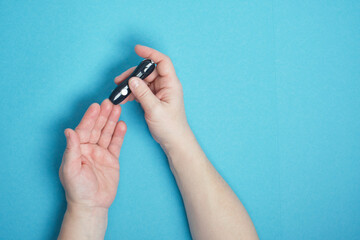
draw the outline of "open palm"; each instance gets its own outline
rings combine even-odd
[[[118,122],[121,110],[120,106],[114,105],[108,100],[104,100],[100,107],[97,103],[92,104],[86,112],[80,123],[75,130],[69,129],[64,130],[67,138],[67,145],[59,172],[60,179],[66,191],[66,196],[68,203],[80,204],[87,206],[108,208],[114,200],[116,193],[119,180],[119,162],[118,160],[122,143],[126,132],[126,125],[123,121]]]

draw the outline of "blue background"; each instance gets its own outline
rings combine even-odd
[[[1,1],[0,3],[0,77],[1,81],[0,156],[0,239],[51,239],[57,236],[66,206],[63,190],[58,178],[58,170],[65,145],[63,130],[67,127],[75,128],[89,104],[101,101],[108,96],[114,86],[113,77],[142,60],[132,51],[135,44],[139,43],[158,49],[171,57],[183,86],[187,115],[192,128],[208,157],[244,203],[262,239],[360,239],[360,1],[101,1]],[[161,148],[153,140],[148,132],[141,107],[135,102],[124,105],[121,119],[128,124],[128,132],[120,156],[121,174],[117,196],[110,210],[106,239],[191,239],[181,198]]]

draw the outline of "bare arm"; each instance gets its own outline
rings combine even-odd
[[[189,130],[181,140],[173,147],[169,147],[165,149],[171,169],[182,195],[185,206],[191,232],[194,239],[258,239],[254,226],[247,212],[237,197],[229,186],[219,174],[207,158],[190,130]]]
[[[134,49],[140,57],[152,59],[157,65],[156,69],[145,81],[133,77],[130,81],[130,87],[133,93],[127,100],[138,99],[145,112],[145,118],[154,139],[160,143],[168,158],[171,169],[182,195],[185,206],[191,233],[194,239],[258,239],[253,223],[239,199],[209,161],[196,140],[187,122],[184,108],[182,88],[170,59],[165,55],[153,49],[139,45]],[[134,69],[130,69],[115,79],[116,83],[122,82]]]

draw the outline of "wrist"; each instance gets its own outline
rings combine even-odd
[[[67,209],[64,218],[58,240],[59,239],[104,239],[105,234],[107,226],[108,209],[100,207],[90,207],[79,204],[72,203],[68,203]]]
[[[107,219],[108,212],[108,208],[98,207],[94,207],[86,206],[81,204],[73,203],[68,203],[66,212],[71,216],[74,218],[80,218],[93,219],[99,221],[103,221],[101,220]]]
[[[187,168],[193,164],[201,160],[205,156],[195,136],[189,127],[187,130],[178,135],[177,139],[172,141],[165,145],[161,145],[168,159],[169,165],[173,173],[180,171]]]
[[[182,146],[190,141],[196,140],[191,129],[190,128],[188,124],[184,124],[184,126],[180,127],[176,127],[176,132],[172,132],[171,134],[168,134],[167,138],[163,140],[165,141],[160,142],[160,144],[162,148],[168,157],[174,153],[179,151],[180,149],[181,151]]]

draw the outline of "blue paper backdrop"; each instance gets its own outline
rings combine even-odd
[[[244,203],[262,239],[360,239],[360,1],[87,1],[1,1],[0,2],[0,77],[1,81],[0,156],[0,239],[54,239],[58,233],[66,205],[62,188],[58,178],[58,170],[65,145],[63,129],[76,126],[88,106],[107,97],[114,86],[113,78],[140,61],[132,49],[138,43],[155,47],[171,57],[183,85],[188,119],[208,157]],[[117,196],[110,210],[106,239],[191,239],[181,198],[162,151],[149,135],[140,106],[136,102],[125,104],[121,118],[128,124],[128,133],[120,156],[121,174]]]

